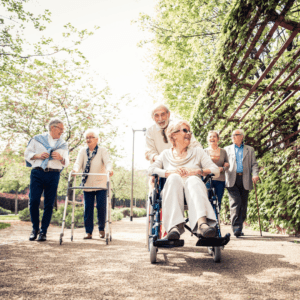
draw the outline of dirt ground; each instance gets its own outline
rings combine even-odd
[[[300,299],[300,244],[292,243],[300,238],[264,233],[262,238],[258,233],[246,228],[244,237],[238,239],[234,236],[222,252],[222,263],[215,263],[205,247],[195,247],[196,238],[184,233],[185,246],[181,248],[159,250],[156,264],[150,264],[149,253],[145,247],[145,217],[131,222],[127,219],[113,223],[112,242],[107,246],[98,236],[94,230],[94,240],[83,240],[84,229],[76,229],[73,242],[70,241],[70,230],[66,230],[63,244],[59,246],[60,227],[50,226],[47,237],[48,241],[41,243],[28,241],[31,228],[30,222],[11,222],[11,227],[0,231],[0,299],[194,299],[228,299],[232,300],[257,299]],[[229,226],[222,226],[223,235],[231,230]]]

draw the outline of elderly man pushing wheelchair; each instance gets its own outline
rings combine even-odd
[[[146,159],[150,161],[151,165],[156,160],[158,156],[163,150],[172,148],[172,143],[168,139],[166,135],[167,130],[169,125],[174,122],[170,119],[170,113],[169,109],[166,105],[162,104],[156,104],[153,108],[151,112],[152,119],[156,122],[151,127],[147,129],[146,136],[146,150],[145,155]],[[202,148],[201,144],[195,140],[194,135],[191,140],[191,147],[198,147]]]

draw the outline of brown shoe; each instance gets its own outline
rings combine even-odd
[[[167,237],[168,240],[179,240],[180,236],[180,232],[177,226],[172,227],[174,228],[170,228],[172,229],[168,232]]]
[[[99,234],[100,238],[104,238],[105,236],[105,231],[99,231]]]
[[[87,233],[85,237],[82,239],[92,239],[92,234],[88,233]]]
[[[209,238],[215,237],[216,233],[216,228],[214,227],[210,227],[207,223],[203,223],[199,225],[198,229],[198,233],[204,237]],[[205,225],[207,226],[202,226]]]

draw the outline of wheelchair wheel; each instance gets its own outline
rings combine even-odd
[[[151,239],[150,246],[150,260],[151,264],[154,264],[156,262],[157,252],[157,246],[156,248],[153,244],[153,242]]]
[[[148,238],[149,240],[148,251],[150,251],[150,247],[152,239],[150,238],[149,237],[150,236],[152,235],[152,230],[154,222],[154,218],[153,214],[154,212],[152,204],[150,207],[150,214],[153,216],[150,216],[149,224]]]
[[[221,247],[212,247],[212,255],[215,263],[216,262],[220,262],[221,260]]]

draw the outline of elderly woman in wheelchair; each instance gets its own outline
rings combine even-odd
[[[199,147],[192,147],[190,142],[192,134],[188,121],[180,121],[169,126],[167,132],[167,136],[173,145],[171,149],[164,150],[153,164],[148,169],[149,175],[156,174],[160,177],[167,178],[166,182],[162,191],[162,213],[163,223],[167,233],[167,240],[178,240],[184,231],[185,220],[184,213],[184,198],[188,204],[190,229],[195,233],[205,238],[216,237],[216,216],[211,204],[208,199],[207,190],[200,176],[205,176],[213,172],[217,178],[219,175],[219,168],[215,165],[207,154]]]

